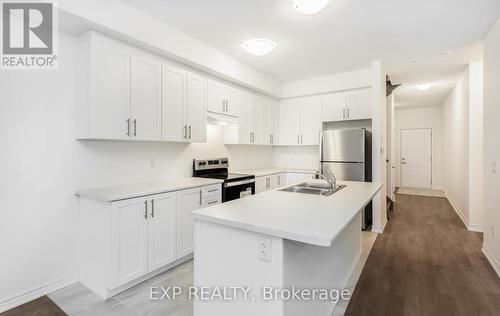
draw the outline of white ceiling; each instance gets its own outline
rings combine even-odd
[[[469,62],[481,59],[481,41],[500,14],[500,0],[334,0],[319,14],[311,16],[302,15],[292,8],[292,0],[123,0],[123,1],[156,18],[261,71],[287,82],[370,67],[372,60],[382,60],[386,71],[394,82],[406,85],[396,90],[396,99],[398,106],[434,106],[442,104],[457,77]],[[241,47],[244,40],[257,37],[265,37],[277,42],[277,48],[267,56],[259,57],[250,55]],[[415,90],[412,85],[423,82],[433,82],[437,85],[425,93]],[[439,57],[440,53],[449,50],[454,51],[448,58]],[[419,57],[416,63],[409,61],[415,57]]]

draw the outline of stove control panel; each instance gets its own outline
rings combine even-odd
[[[226,170],[229,166],[228,162],[228,158],[220,158],[216,159],[199,160],[193,159],[193,164],[194,170],[200,170],[213,169],[226,168]]]

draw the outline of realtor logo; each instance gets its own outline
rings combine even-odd
[[[1,68],[8,69],[48,69],[57,67],[57,56],[55,53],[56,33],[54,9],[53,1],[37,2],[2,1],[2,45]]]

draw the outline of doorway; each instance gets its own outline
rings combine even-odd
[[[401,170],[401,187],[422,188],[432,189],[432,129],[428,128],[423,128],[421,129],[401,129],[400,142],[401,154],[400,158]]]

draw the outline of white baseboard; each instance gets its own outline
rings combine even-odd
[[[500,263],[496,260],[494,256],[487,246],[484,244],[483,243],[482,251],[485,256],[488,260],[499,277],[500,277]]]
[[[483,233],[484,232],[484,228],[483,225],[475,224],[469,224],[468,229],[470,231]]]
[[[66,276],[41,285],[19,294],[0,300],[0,313],[8,310],[43,296],[68,286],[78,281],[78,274],[72,274]]]

